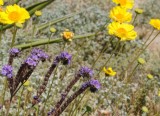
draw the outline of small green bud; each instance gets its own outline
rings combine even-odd
[[[14,24],[17,26],[15,27],[22,28],[23,28],[23,24],[19,23]]]

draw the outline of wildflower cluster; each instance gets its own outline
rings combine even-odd
[[[122,41],[130,40],[134,40],[137,36],[137,34],[134,30],[134,26],[130,24],[127,24],[131,21],[132,17],[132,15],[129,11],[128,13],[128,9],[132,9],[134,2],[133,0],[114,0],[112,1],[118,5],[119,6],[117,6],[112,9],[111,9],[110,13],[110,17],[113,21],[113,22],[109,24],[107,28],[108,28],[108,33],[111,35],[113,35],[117,37]]]

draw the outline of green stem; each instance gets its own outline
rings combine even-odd
[[[7,80],[7,76],[5,79],[4,86],[4,90],[2,94],[3,98],[2,96],[2,105],[4,105],[5,98],[5,94],[7,89],[8,84]]]
[[[16,114],[18,116],[20,112],[20,106],[22,99],[24,88],[23,86],[18,102],[18,110]]]
[[[103,53],[104,53],[108,46],[107,42],[106,44],[103,48],[98,56],[92,65],[92,69],[93,69],[96,63]],[[112,40],[111,38],[110,40]]]
[[[104,66],[108,65],[107,64],[110,60],[117,49],[120,43],[120,40],[118,40],[118,43],[117,41],[116,46],[114,50],[108,59],[100,69],[98,73],[98,76],[100,74]]]
[[[137,12],[132,23],[133,25],[138,15]]]
[[[131,80],[131,78],[135,72],[139,65],[139,62],[135,67],[131,73],[127,78],[127,82],[130,82]]]
[[[48,41],[47,48],[47,52],[49,49],[49,43],[51,38],[53,34],[54,33],[51,33],[49,38]]]
[[[129,68],[130,70],[130,68],[133,64],[138,58],[146,49],[156,38],[160,33],[159,31],[154,37],[144,48],[145,49],[141,49],[143,50],[135,57],[137,58],[133,58],[135,59],[130,63],[129,64],[124,72],[128,71]]]
[[[32,48],[33,47],[35,47],[36,46],[48,44],[48,40],[49,39],[42,39],[44,40],[33,42],[31,43],[18,45],[14,46],[16,48],[22,49],[26,49],[30,47],[32,43]],[[95,33],[87,33],[89,34],[75,36],[73,39],[73,40],[76,39],[82,39],[90,37],[95,36]],[[63,39],[59,38],[55,39],[51,39],[49,42],[51,44],[52,43],[56,43],[63,42]]]
[[[17,30],[16,26],[14,26],[13,36],[11,44],[11,49],[14,45],[16,36]]]

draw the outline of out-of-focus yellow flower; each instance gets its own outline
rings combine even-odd
[[[42,12],[40,11],[36,11],[35,14],[37,17],[42,15]]]
[[[118,38],[122,41],[130,40],[134,40],[137,36],[137,34],[134,30],[134,26],[133,25],[124,23],[113,22],[109,24],[107,28],[108,28],[108,32],[110,35],[114,35],[118,37],[120,37]]]
[[[138,14],[142,14],[143,13],[143,9],[137,8],[136,7],[135,12]]]
[[[119,6],[115,7],[110,11],[110,18],[114,20],[115,21],[119,22],[120,23],[126,22],[130,22],[132,18],[132,14],[126,11],[127,10]]]
[[[30,93],[31,91],[32,93],[33,89],[32,87],[28,87],[27,89]]]
[[[132,9],[134,4],[134,0],[111,0],[118,5],[120,5],[120,6],[128,9]]]
[[[147,107],[145,106],[143,106],[142,109],[143,112],[148,113],[149,111]]]
[[[29,86],[30,85],[30,81],[27,80],[23,85],[25,86]]]
[[[142,58],[138,58],[138,63],[143,65],[144,64],[146,63],[144,59]]]
[[[72,41],[72,39],[74,35],[75,34],[67,29],[62,33],[62,35],[63,39],[68,41]]]
[[[29,13],[26,9],[19,6],[15,4],[13,5],[11,5],[7,6],[5,11],[4,12],[0,12],[0,19],[1,23],[6,24],[20,23],[24,23],[26,19],[29,19],[30,17]]]
[[[104,71],[106,75],[111,76],[115,76],[116,74],[116,72],[111,69],[113,68],[109,67],[107,70],[104,66],[103,68],[103,72]]]
[[[160,97],[160,89],[158,92],[158,96]]]
[[[148,79],[153,79],[153,75],[149,74],[147,76]]]
[[[0,5],[4,5],[4,4],[3,0],[0,0]]]
[[[149,23],[151,25],[158,30],[160,30],[160,19],[151,19]]]

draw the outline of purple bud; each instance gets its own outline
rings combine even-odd
[[[11,56],[17,57],[20,52],[20,50],[16,48],[12,48],[11,50],[10,48],[10,55],[13,55]]]
[[[8,65],[4,65],[2,68],[1,74],[4,76],[7,76],[8,78],[12,78],[13,74],[13,71],[12,66]]]
[[[83,77],[85,77],[92,78],[93,76],[93,72],[90,68],[86,67],[81,67],[81,69],[80,69],[78,74]]]

